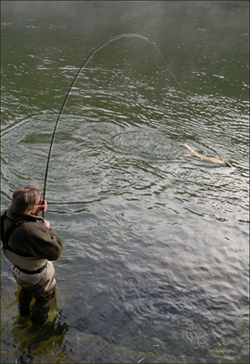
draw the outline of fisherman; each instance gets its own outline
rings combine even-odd
[[[22,287],[19,296],[19,306],[20,316],[31,316],[33,324],[41,326],[46,321],[50,307],[50,302],[55,295],[54,291],[56,284],[54,267],[52,261],[58,259],[62,253],[63,247],[63,242],[54,230],[50,226],[50,222],[38,216],[42,211],[46,211],[47,207],[46,201],[40,200],[41,192],[40,188],[32,185],[27,185],[18,188],[14,191],[12,201],[7,209],[2,210],[1,215],[1,239],[3,243],[3,248],[4,254],[12,264],[12,272],[17,284]],[[31,310],[30,303],[33,297],[35,297],[35,304]]]

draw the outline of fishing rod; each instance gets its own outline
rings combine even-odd
[[[87,64],[97,51],[99,50],[111,42],[125,37],[134,37],[142,39],[147,41],[153,45],[160,56],[163,60],[166,66],[174,78],[180,89],[185,96],[187,96],[186,95],[176,78],[175,76],[169,67],[166,61],[160,52],[155,43],[148,38],[142,35],[134,33],[125,33],[110,38],[104,42],[94,49],[84,61],[80,68],[78,70],[67,92],[63,102],[57,118],[52,136],[48,155],[44,181],[43,197],[43,201],[45,201],[46,189],[48,172],[51,153],[56,131],[59,121],[61,115],[65,106],[71,90],[77,80],[78,77],[81,71]],[[44,210],[42,213],[43,219],[44,217]]]

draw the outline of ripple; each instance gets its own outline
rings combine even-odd
[[[169,330],[165,329],[159,329],[154,332],[154,336],[156,341],[161,344],[169,344],[173,339],[173,335]]]
[[[173,160],[175,155],[174,154],[175,145],[173,141],[167,137],[162,133],[155,131],[151,129],[147,130],[134,130],[133,131],[127,130],[113,137],[111,141],[112,145],[116,151],[121,151],[127,154],[135,156],[141,156],[145,158],[164,160]]]

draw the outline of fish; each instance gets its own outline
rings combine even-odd
[[[225,162],[221,160],[218,156],[214,157],[208,157],[197,152],[191,147],[186,144],[182,144],[178,145],[181,147],[185,147],[188,151],[196,157],[203,161],[213,163],[219,166],[233,167],[232,166],[232,165],[226,161]]]

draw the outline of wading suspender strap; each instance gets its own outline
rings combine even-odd
[[[9,239],[11,235],[17,227],[21,225],[22,223],[27,222],[23,220],[15,222],[14,224],[10,226],[8,230],[4,234],[4,221],[7,216],[6,217],[7,209],[1,216],[1,239],[3,243],[3,248],[1,249],[7,249],[11,251],[13,251],[9,245],[8,244]]]

